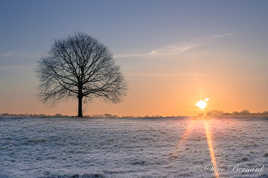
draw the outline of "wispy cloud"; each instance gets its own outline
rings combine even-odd
[[[150,51],[143,53],[123,53],[117,54],[113,57],[117,58],[121,58],[138,57],[145,57],[156,56],[160,56],[165,55],[163,56],[170,55],[178,55],[186,52],[198,46],[198,44],[182,44],[180,45],[170,45],[162,47],[163,48],[154,49]]]
[[[227,37],[232,35],[232,33],[224,33],[222,34],[217,34],[209,36],[199,39],[191,40],[191,42],[177,43],[178,44],[167,45],[157,49],[154,49],[150,51],[141,53],[138,52],[134,53],[123,53],[115,54],[114,57],[117,58],[121,58],[140,57],[161,56],[174,55],[179,55],[190,51],[206,44],[211,41],[218,39]]]
[[[30,52],[19,50],[9,50],[11,51],[7,51],[0,53],[0,57],[13,58],[13,57],[16,58],[14,57],[19,58],[17,57],[26,58],[38,58],[42,56],[43,55],[45,55],[38,52]]]
[[[32,51],[16,50],[12,50],[8,51],[2,52],[0,54],[0,67],[15,66],[22,66],[26,65],[27,66],[29,65],[36,64],[36,61],[46,54],[42,54],[41,52],[36,51],[30,52]]]
[[[196,39],[191,40],[187,42],[171,44],[172,45],[167,45],[162,47],[145,52],[125,53],[119,53],[114,55],[115,58],[120,58],[141,57],[155,57],[160,56],[175,55],[179,55],[193,50],[201,46],[205,45],[211,41],[228,37],[234,35],[231,33],[225,33],[221,34],[215,34],[208,36]],[[27,59],[37,59],[48,54],[44,53],[36,52],[30,52],[19,50],[11,50],[4,52],[0,53],[0,57],[5,58]]]
[[[3,57],[9,57],[14,56],[14,52],[12,51],[6,51],[8,52],[4,52],[0,53],[0,56]]]
[[[139,72],[137,73],[128,73],[127,76],[129,77],[133,77],[138,78],[136,77],[146,78],[144,77],[153,78],[169,78],[186,79],[193,78],[191,79],[202,78],[209,76],[205,73],[189,72],[172,73],[159,73],[143,72]]]
[[[224,33],[222,34],[218,34],[212,35],[212,38],[216,39],[219,38],[223,38],[234,35],[231,33]]]

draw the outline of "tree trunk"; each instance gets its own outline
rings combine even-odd
[[[83,101],[82,102],[83,98],[82,96],[78,96],[78,117],[81,117],[82,119],[83,115],[82,107]]]

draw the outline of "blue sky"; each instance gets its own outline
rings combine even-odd
[[[0,13],[0,83],[1,87],[0,94],[1,98],[5,98],[0,103],[0,112],[45,112],[53,113],[59,111],[67,113],[62,106],[52,108],[38,103],[38,80],[35,73],[36,62],[42,56],[46,55],[55,39],[61,39],[75,32],[84,32],[94,37],[109,47],[125,75],[130,87],[129,95],[125,98],[123,103],[116,106],[105,105],[108,109],[104,111],[98,110],[100,104],[96,103],[88,106],[94,108],[95,113],[107,112],[125,114],[169,114],[191,113],[187,104],[183,105],[173,102],[174,109],[157,112],[154,107],[147,103],[136,110],[127,108],[124,105],[141,105],[131,96],[138,95],[140,90],[145,91],[140,95],[142,103],[143,98],[153,98],[164,91],[176,90],[183,95],[190,95],[180,86],[169,86],[173,77],[183,81],[183,86],[188,86],[187,82],[199,89],[193,91],[197,95],[210,95],[208,91],[216,95],[220,93],[228,95],[228,85],[224,90],[214,89],[218,84],[214,81],[228,82],[238,89],[238,94],[232,94],[242,100],[232,107],[214,105],[214,109],[232,111],[230,110],[249,109],[256,111],[268,109],[268,104],[263,101],[268,82],[266,70],[267,66],[268,26],[267,20],[268,14],[268,1],[263,0],[257,1],[248,1],[244,0],[238,1],[159,1],[155,0],[141,1],[114,1],[52,0],[42,1],[28,0],[24,1],[6,0],[1,0]],[[209,76],[209,79],[197,79],[212,87],[199,86],[198,82],[192,83],[193,77],[196,81],[196,77]],[[156,90],[152,95],[148,92],[153,89],[156,82],[160,91]],[[162,88],[162,80],[169,81],[166,88]],[[179,98],[190,102],[193,98]],[[156,103],[164,103],[163,99],[158,99]],[[13,104],[25,105],[22,109]],[[218,98],[218,103],[227,103]],[[35,111],[30,105],[36,105]],[[9,99],[9,105],[5,100]],[[149,82],[149,86],[144,85]],[[206,90],[203,94],[201,90]],[[246,88],[245,94],[243,89]]]

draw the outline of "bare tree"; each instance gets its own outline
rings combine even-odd
[[[115,102],[120,101],[120,96],[125,93],[126,84],[120,70],[119,66],[115,65],[112,55],[106,47],[93,38],[86,34],[82,33],[77,33],[64,40],[59,40],[55,41],[49,53],[48,57],[42,58],[39,62],[39,66],[38,70],[40,81],[40,95],[43,102],[46,102],[50,100],[56,101],[68,97],[77,97],[78,101],[78,117],[83,117],[82,104],[83,106],[83,99],[90,99],[94,97],[100,97]]]

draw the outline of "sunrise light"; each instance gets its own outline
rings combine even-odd
[[[204,98],[206,99],[200,100],[196,103],[196,106],[202,110],[203,110],[207,107],[207,103],[209,100],[209,98]]]

